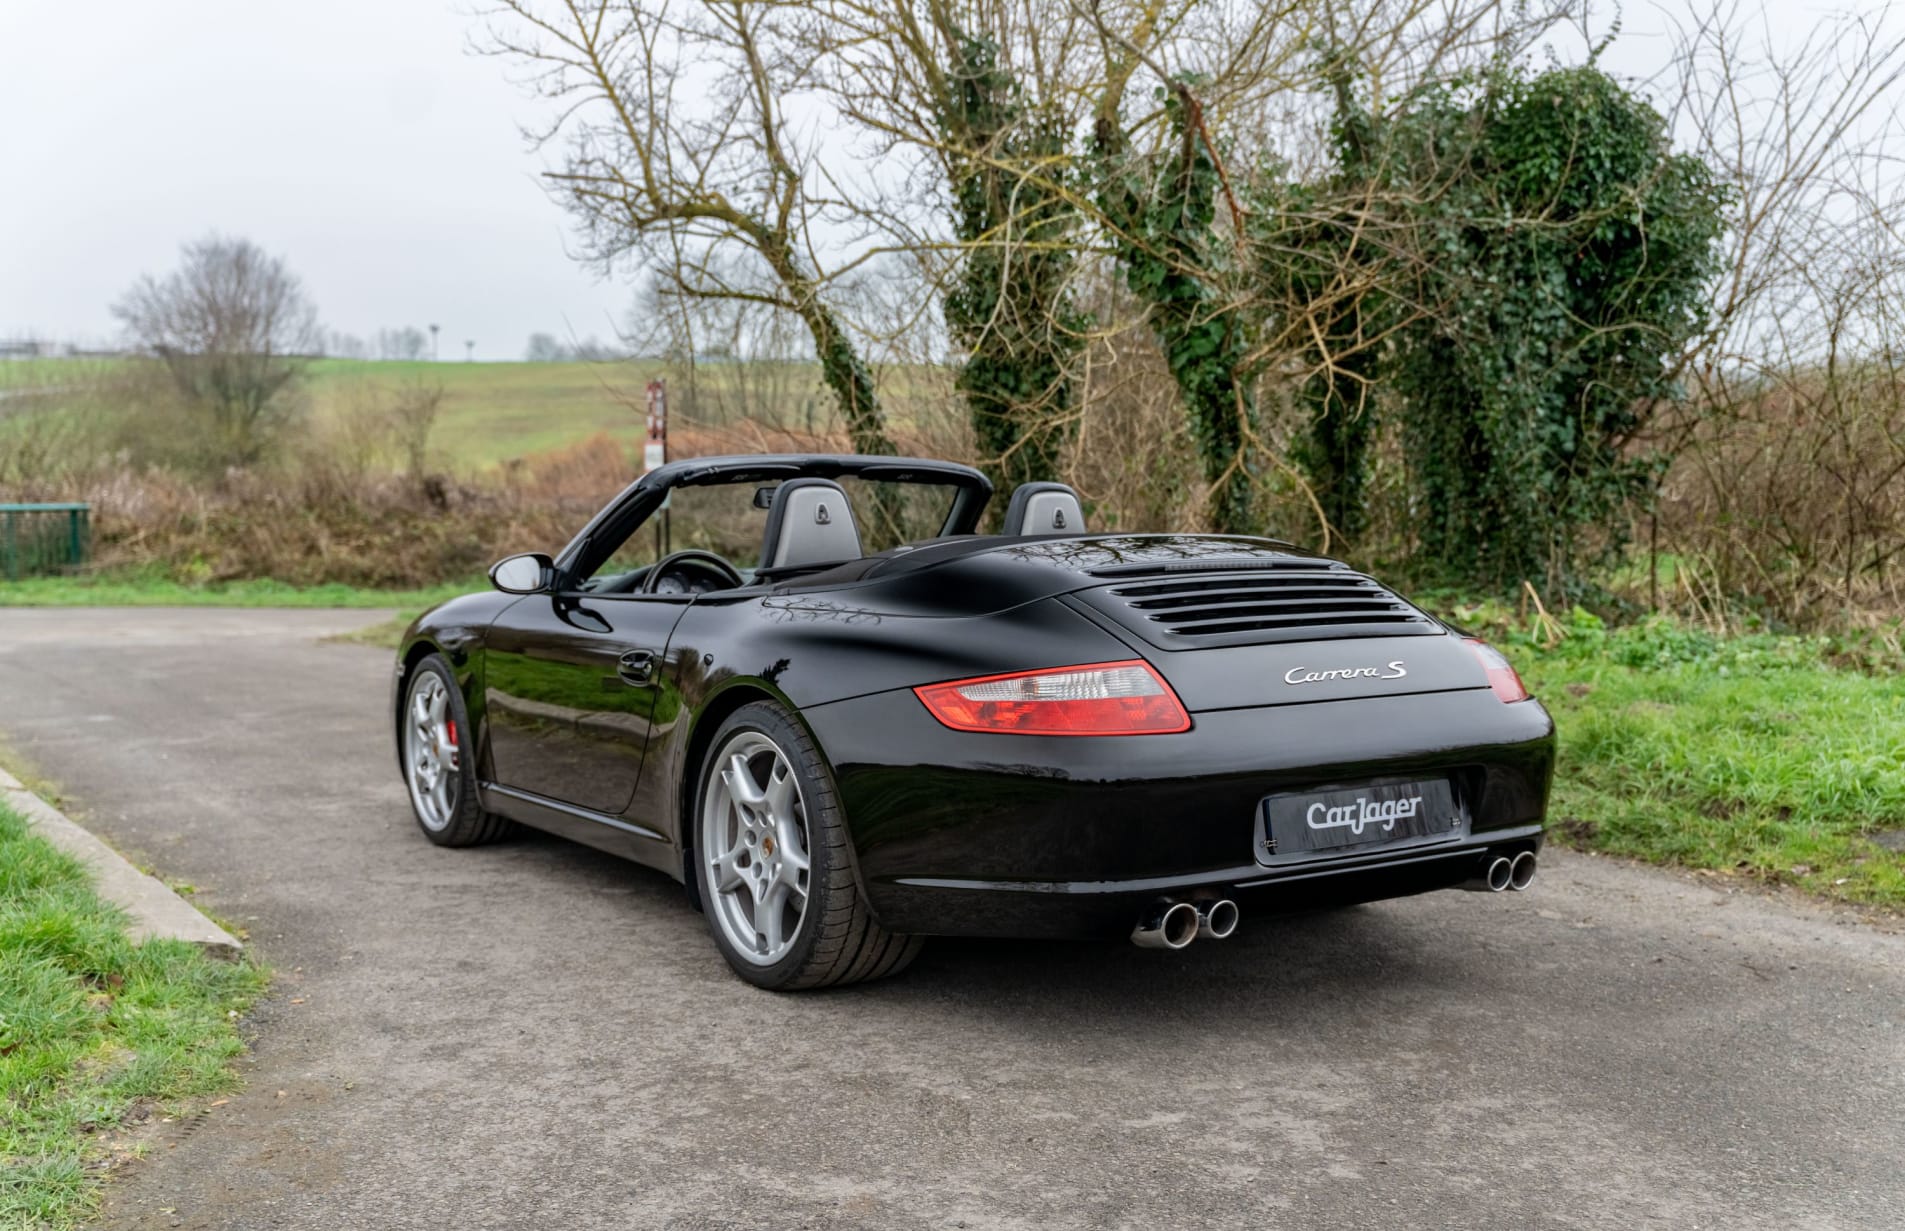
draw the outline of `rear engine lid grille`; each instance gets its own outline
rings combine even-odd
[[[1346,567],[1313,557],[1281,552],[1265,552],[1255,556],[1232,555],[1204,558],[1136,561],[1089,568],[1085,571],[1093,577],[1127,579],[1174,576],[1189,573],[1277,571],[1313,571],[1332,568],[1341,569]]]
[[[1233,645],[1376,636],[1401,636],[1438,633],[1442,630],[1426,615],[1370,578],[1340,565],[1306,562],[1304,566],[1152,580],[1134,580],[1081,592],[1076,597],[1162,649],[1186,649],[1206,645]]]

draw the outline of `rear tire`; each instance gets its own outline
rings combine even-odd
[[[744,705],[719,726],[699,771],[692,855],[696,884],[711,935],[734,972],[753,985],[773,990],[793,990],[842,985],[885,977],[903,970],[921,950],[923,939],[886,932],[874,919],[855,881],[845,820],[827,763],[807,732],[782,706],[766,701]]]
[[[514,828],[511,821],[483,810],[478,799],[466,705],[451,666],[440,654],[433,653],[417,663],[406,684],[403,708],[399,716],[399,739],[404,776],[414,814],[424,835],[436,845],[455,847],[479,845],[500,839]]]

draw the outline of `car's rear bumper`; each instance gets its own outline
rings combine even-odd
[[[1054,883],[907,878],[871,886],[883,924],[897,931],[938,935],[1059,938],[1117,937],[1126,935],[1159,901],[1229,898],[1238,902],[1245,918],[1394,898],[1455,887],[1480,876],[1490,859],[1540,849],[1542,830],[1530,825],[1430,851],[1393,852],[1340,861],[1332,866],[1273,872],[1256,864],[1180,877]]]
[[[1552,771],[1554,727],[1538,703],[1503,704],[1484,688],[1454,692],[1197,713],[1189,733],[1115,738],[1060,738],[956,733],[940,726],[906,690],[813,707],[804,714],[833,764],[852,832],[861,883],[882,923],[895,931],[953,935],[1080,936],[1127,933],[1145,907],[1162,897],[1235,896],[1248,912],[1377,899],[1443,888],[1468,880],[1493,854],[1538,848]],[[1260,804],[1267,795],[1414,777],[1448,777],[1463,807],[1467,822],[1450,834],[1323,855],[1278,856],[1263,849]]]

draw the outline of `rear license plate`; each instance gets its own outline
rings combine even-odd
[[[1268,852],[1276,855],[1396,842],[1404,839],[1445,835],[1460,829],[1463,818],[1448,781],[1441,779],[1365,786],[1269,797],[1263,803]]]

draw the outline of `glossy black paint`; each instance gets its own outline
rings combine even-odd
[[[832,760],[853,827],[863,881],[887,924],[895,929],[992,935],[1078,933],[1123,926],[1155,895],[1276,886],[1328,872],[1350,875],[1341,889],[1353,895],[1355,873],[1420,856],[1425,889],[1465,880],[1485,848],[1538,844],[1552,766],[1552,724],[1534,702],[1503,706],[1490,691],[1472,690],[1193,713],[1194,729],[1179,735],[1037,741],[1062,746],[1027,756],[1026,736],[974,735],[949,752],[936,723],[908,692],[885,693],[815,708],[806,716]],[[1270,793],[1448,774],[1470,818],[1464,833],[1446,842],[1388,846],[1326,858],[1280,856],[1264,850],[1258,804]]]
[[[689,604],[676,598],[587,597],[569,601],[532,594],[503,609],[490,624],[485,643],[483,689],[490,734],[490,767],[496,782],[595,812],[618,815],[629,808],[636,791],[645,754],[653,739],[665,737],[678,712],[678,701],[660,682],[674,678],[666,655],[670,637]]]
[[[1079,935],[1127,932],[1139,909],[1162,894],[1235,893],[1254,910],[1360,900],[1442,887],[1467,879],[1486,853],[1538,847],[1552,772],[1554,727],[1539,702],[1501,703],[1468,646],[1426,616],[1396,635],[1341,635],[1326,626],[1261,645],[1226,637],[1211,645],[1137,626],[1106,587],[1168,569],[1219,579],[1271,569],[1341,569],[1335,563],[1271,540],[1169,535],[1008,539],[971,536],[990,488],[968,468],[904,459],[771,457],[680,462],[628,488],[556,558],[551,593],[460,597],[422,616],[404,636],[396,680],[432,649],[449,656],[465,693],[486,807],[684,877],[699,763],[709,734],[734,707],[768,696],[805,721],[833,767],[853,834],[857,876],[881,923],[896,931],[938,934]],[[842,565],[702,596],[595,595],[573,589],[677,483],[828,477],[883,469],[957,487],[944,538]],[[937,723],[910,689],[960,677],[1139,657],[1156,665],[1192,713],[1193,728],[1178,735],[1066,738],[953,732]],[[1267,850],[1260,805],[1271,794],[1446,775],[1467,818],[1458,831],[1373,848],[1294,854]]]

